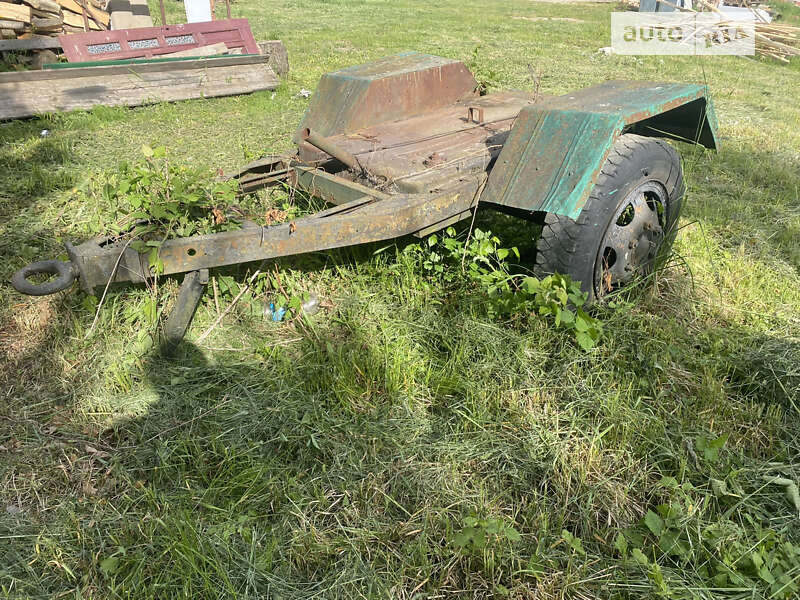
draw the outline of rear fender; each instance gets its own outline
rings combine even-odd
[[[480,201],[532,212],[542,211],[577,218],[590,194],[608,154],[619,136],[627,132],[673,139],[699,144],[712,149],[718,149],[717,124],[712,102],[705,85],[624,81],[610,81],[566,95],[548,99],[525,108],[521,111],[491,172]]]

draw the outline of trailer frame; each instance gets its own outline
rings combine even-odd
[[[297,152],[290,156],[268,156],[243,167],[235,176],[242,194],[278,184],[322,199],[334,206],[291,222],[262,226],[244,219],[239,230],[167,240],[159,245],[157,270],[147,255],[132,249],[130,236],[98,237],[76,245],[66,244],[69,261],[41,261],[22,268],[11,279],[15,288],[24,294],[45,295],[69,288],[77,279],[86,294],[114,283],[144,283],[155,275],[187,274],[167,330],[172,343],[181,338],[188,327],[208,277],[208,269],[396,238],[411,234],[426,235],[472,215],[479,203],[504,211],[533,216],[549,214],[574,220],[580,216],[616,140],[627,133],[678,139],[717,149],[716,119],[707,89],[702,85],[648,82],[607,82],[561,96],[544,96],[512,91],[480,96],[478,83],[461,62],[417,53],[405,53],[325,75],[296,133]],[[55,279],[39,285],[28,279],[37,273],[55,274]]]

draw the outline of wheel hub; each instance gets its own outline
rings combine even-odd
[[[665,203],[666,193],[661,184],[651,181],[641,185],[631,192],[621,204],[611,221],[600,247],[595,272],[596,290],[600,296],[631,282],[635,276],[650,269],[664,238],[663,226],[666,207]]]

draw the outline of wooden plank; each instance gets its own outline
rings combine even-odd
[[[226,54],[230,51],[224,41],[216,44],[201,46],[194,48],[177,52],[161,55],[166,58],[200,57]]]
[[[7,20],[18,21],[27,23],[31,22],[32,15],[30,6],[0,2],[0,19]]]
[[[112,61],[90,61],[79,63],[55,63],[47,65],[47,69],[80,69],[93,66],[130,65],[147,65],[155,63],[170,62],[206,60],[213,60],[221,58],[229,58],[235,54],[242,54],[238,50],[230,51],[230,55],[220,55],[201,57],[173,57],[170,55],[163,55],[154,59],[124,59]],[[231,64],[245,64],[240,62],[230,63]],[[272,69],[272,64],[267,63]],[[244,55],[248,57],[254,55]]]
[[[262,63],[189,69],[174,68],[143,73],[132,66],[122,67],[128,72],[118,72],[119,67],[90,67],[82,70],[100,72],[95,75],[87,75],[78,79],[61,77],[49,78],[30,78],[20,81],[8,81],[0,75],[0,120],[28,117],[39,114],[91,108],[98,105],[117,106],[134,106],[156,102],[225,96],[276,88],[279,84],[278,78],[269,66]],[[58,75],[71,74],[67,71],[35,71],[36,75]]]
[[[61,44],[58,38],[52,37],[37,36],[33,38],[27,39],[0,40],[0,52],[6,52],[34,50],[46,49],[61,50]]]
[[[247,55],[243,56],[226,56],[192,59],[157,59],[150,62],[139,63],[132,65],[128,62],[118,65],[82,67],[70,65],[71,68],[63,68],[40,71],[23,71],[0,73],[0,89],[5,83],[32,81],[45,81],[61,79],[70,79],[93,78],[99,76],[108,76],[133,73],[137,74],[169,72],[183,70],[187,71],[200,70],[208,71],[221,67],[232,67],[244,65],[268,65],[268,58],[257,55]]]

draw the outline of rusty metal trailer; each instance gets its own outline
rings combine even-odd
[[[250,164],[235,176],[243,193],[268,185],[288,185],[329,202],[333,207],[293,222],[264,227],[245,221],[240,230],[168,240],[160,246],[159,257],[165,275],[186,273],[177,308],[170,320],[170,337],[180,338],[189,324],[210,268],[433,232],[472,215],[478,203],[524,217],[540,218],[545,227],[538,244],[537,268],[540,273],[559,271],[579,280],[592,301],[648,270],[659,253],[668,251],[682,203],[683,179],[679,155],[662,137],[695,143],[714,149],[718,146],[713,106],[705,85],[614,80],[559,96],[541,96],[517,90],[481,95],[479,84],[461,61],[410,52],[325,74],[294,137],[298,149],[293,156],[271,156]],[[78,280],[87,294],[112,283],[143,283],[152,276],[149,261],[122,238],[102,237],[66,247],[70,262],[43,261],[21,268],[11,280],[19,292],[40,296],[64,290]],[[56,276],[38,286],[28,278],[40,272]]]

